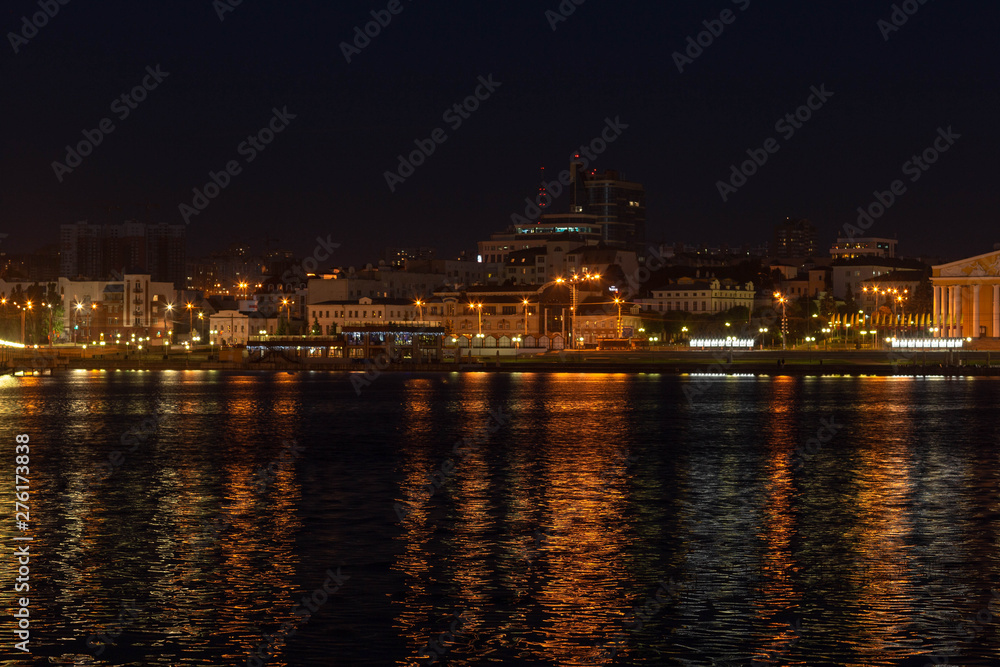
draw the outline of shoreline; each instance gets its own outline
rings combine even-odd
[[[307,360],[283,359],[269,362],[216,360],[197,354],[164,358],[126,359],[109,355],[87,358],[54,356],[14,359],[0,367],[0,374],[16,373],[54,375],[75,371],[220,371],[236,373],[276,372],[281,373],[316,372],[344,374],[364,374],[368,378],[387,373],[440,373],[471,372],[509,373],[625,373],[634,374],[758,376],[907,376],[911,377],[1000,376],[1000,352],[983,350],[968,350],[897,353],[880,350],[757,350],[753,351],[703,350],[660,350],[647,352],[621,352],[563,351],[518,358],[509,356],[482,356],[456,361],[428,363],[390,362],[383,360]]]
[[[772,377],[787,376],[802,377],[846,376],[851,377],[873,376],[882,377],[1000,377],[1000,365],[987,366],[983,365],[905,364],[798,364],[722,363],[665,362],[653,364],[603,363],[533,363],[529,362],[468,364],[399,364],[380,369],[374,367],[312,364],[257,364],[208,362],[187,364],[126,362],[95,362],[85,364],[71,364],[33,369],[4,369],[3,374],[19,377],[35,375],[58,376],[76,371],[87,372],[141,371],[147,372],[216,371],[239,374],[276,373],[323,373],[344,375],[359,374],[439,374],[462,373],[539,373],[616,374],[735,377],[743,376]]]

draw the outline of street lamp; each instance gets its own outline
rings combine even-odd
[[[483,304],[480,302],[476,303],[471,303],[470,307],[477,310],[478,316],[478,332],[477,337],[482,338],[482,312]]]
[[[529,303],[529,299],[523,299],[522,303],[523,307],[523,314],[524,326],[525,330],[524,335],[527,336],[528,332],[527,307]]]
[[[567,283],[571,286],[571,316],[570,335],[571,343],[575,345],[575,327],[577,300],[577,282],[584,280],[600,280],[600,274],[591,274],[585,270],[584,275],[573,273],[569,279],[557,278],[555,282],[560,284]]]
[[[616,330],[616,338],[621,340],[622,336],[622,326],[621,307],[623,300],[616,296],[614,299],[614,303],[618,306],[618,312]]]
[[[764,343],[765,339],[764,334],[768,333],[768,328],[764,327],[759,328],[759,330],[761,337],[761,350],[765,349],[764,348]]]
[[[782,341],[782,350],[786,350],[786,339],[787,327],[786,308],[787,298],[779,292],[774,292],[774,298],[778,300],[782,307],[782,321],[781,325]]]
[[[418,321],[422,323],[423,319],[422,312],[422,308],[424,304],[423,300],[418,299],[415,301],[415,305],[418,310]]]
[[[281,303],[285,309],[286,319],[285,325],[286,329],[286,334],[290,334],[290,310],[289,308],[290,304],[290,300],[287,298],[282,298]]]
[[[27,312],[33,308],[32,302],[29,300],[25,302],[25,306],[21,310],[21,341],[22,345],[26,343],[26,334],[25,330],[26,326],[26,318]]]
[[[168,319],[174,307],[173,303],[169,303],[165,306],[164,313],[164,328],[166,332],[168,342],[171,334]]]
[[[513,341],[515,345],[515,353],[514,357],[516,361],[517,358],[517,354],[520,342],[523,340],[520,336],[516,336],[512,339],[512,343]]]
[[[83,304],[79,302],[74,305],[76,312],[76,318],[74,328],[74,344],[77,342],[78,334],[77,332],[79,327],[79,316],[83,309]]]

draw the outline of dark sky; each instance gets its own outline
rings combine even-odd
[[[650,239],[733,244],[767,242],[774,223],[787,216],[808,217],[819,226],[823,246],[895,179],[905,180],[907,191],[868,232],[900,238],[900,252],[958,256],[989,251],[1000,236],[994,228],[998,201],[998,33],[1000,10],[996,3],[930,0],[885,40],[877,22],[893,13],[891,3],[864,1],[793,2],[750,0],[697,2],[587,0],[553,31],[544,11],[558,9],[559,2],[402,0],[403,11],[348,64],[338,45],[389,3],[244,0],[221,21],[211,0],[150,3],[71,0],[15,54],[8,34],[2,57],[5,87],[0,224],[5,251],[26,251],[57,238],[58,224],[109,215],[163,221],[183,222],[177,205],[192,202],[192,189],[235,158],[243,170],[189,225],[189,250],[194,255],[241,240],[260,248],[268,235],[300,253],[311,253],[317,234],[342,244],[335,261],[353,264],[376,260],[385,245],[435,245],[448,256],[503,228],[537,186],[540,165],[555,177],[576,147],[598,136],[608,116],[629,125],[594,165],[619,170],[646,186]],[[781,149],[724,204],[716,186],[733,165],[773,136]],[[441,127],[449,138],[391,194],[383,173],[398,166],[396,156]],[[116,127],[60,184],[51,164],[108,117]],[[671,56],[728,8],[735,21],[680,74]],[[903,163],[931,146],[941,126],[962,136],[915,184],[903,172]],[[274,106],[297,116],[251,164],[236,147],[270,121]],[[454,132],[441,116],[476,89],[478,77],[491,75],[502,85]],[[834,95],[787,141],[774,123],[806,102],[812,86],[824,85]],[[123,121],[111,107],[113,100],[142,82],[147,65],[170,73]],[[21,17],[39,11],[37,1],[9,0],[0,22],[5,33],[21,30]]]

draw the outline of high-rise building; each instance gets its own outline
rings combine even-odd
[[[833,259],[848,259],[866,256],[892,258],[896,256],[897,239],[874,237],[863,237],[848,238],[838,237],[836,243],[831,247],[830,254]]]
[[[407,261],[418,261],[431,260],[435,259],[436,253],[435,249],[430,247],[386,247],[385,252],[384,261],[390,266],[394,268],[405,268]]]
[[[794,219],[790,217],[775,227],[773,253],[775,258],[805,258],[817,255],[817,234],[815,226],[808,219]]]
[[[641,184],[625,180],[617,171],[609,170],[602,173],[584,171],[582,162],[572,160],[569,167],[568,203],[565,212],[555,212],[556,197],[547,190],[544,177],[534,202],[541,213],[535,221],[519,216],[513,216],[511,225],[503,232],[493,234],[489,241],[479,241],[479,262],[497,263],[502,267],[509,253],[547,246],[554,241],[562,242],[559,248],[563,251],[583,245],[603,244],[609,247],[630,250],[640,255],[644,254],[645,232],[645,192]]]
[[[60,226],[60,275],[71,279],[80,278],[96,280],[107,279],[123,272],[149,274],[153,280],[183,285],[185,277],[185,253],[186,231],[185,225],[153,224],[128,221],[122,224],[96,224],[83,221]]]
[[[604,241],[610,245],[621,247],[642,253],[645,240],[646,213],[644,188],[641,184],[625,180],[617,171],[609,170],[602,173],[593,170],[588,173],[582,171],[580,162],[572,162],[570,174],[573,179],[570,186],[573,199],[570,212],[594,215],[599,223],[604,224]]]

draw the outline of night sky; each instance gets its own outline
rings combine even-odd
[[[218,17],[227,0],[148,3],[70,1],[15,54],[9,33],[22,31],[22,17],[40,11],[36,0],[10,0],[3,15],[4,141],[0,162],[0,231],[9,234],[1,249],[21,253],[58,240],[58,224],[84,219],[183,223],[179,207],[232,159],[242,170],[189,224],[189,255],[198,255],[240,241],[261,249],[267,236],[300,253],[312,253],[317,234],[342,244],[335,263],[375,262],[386,245],[432,245],[451,256],[504,227],[537,187],[540,165],[555,178],[577,146],[598,137],[608,117],[629,125],[592,166],[619,170],[646,186],[650,240],[740,244],[769,242],[774,224],[787,216],[808,217],[819,226],[822,247],[897,178],[908,189],[868,233],[900,237],[900,253],[954,257],[988,252],[1000,238],[994,222],[998,205],[998,17],[997,3],[929,0],[885,40],[877,21],[890,21],[890,2],[766,2],[754,0],[673,3],[587,0],[553,30],[545,11],[558,11],[559,2],[438,2],[401,0],[402,11],[348,63],[339,45],[390,3],[245,1]],[[383,174],[439,127],[448,138],[393,194]],[[781,148],[725,203],[716,184],[771,137]],[[116,128],[59,183],[52,165],[106,117]],[[734,21],[680,73],[672,55],[728,9]],[[237,148],[284,107],[297,117],[249,164]],[[902,165],[933,144],[940,126],[962,137],[913,183]],[[442,116],[490,75],[501,84],[456,130]],[[834,93],[787,141],[774,124],[807,102],[812,85]],[[157,67],[168,74],[126,118],[116,101]]]

